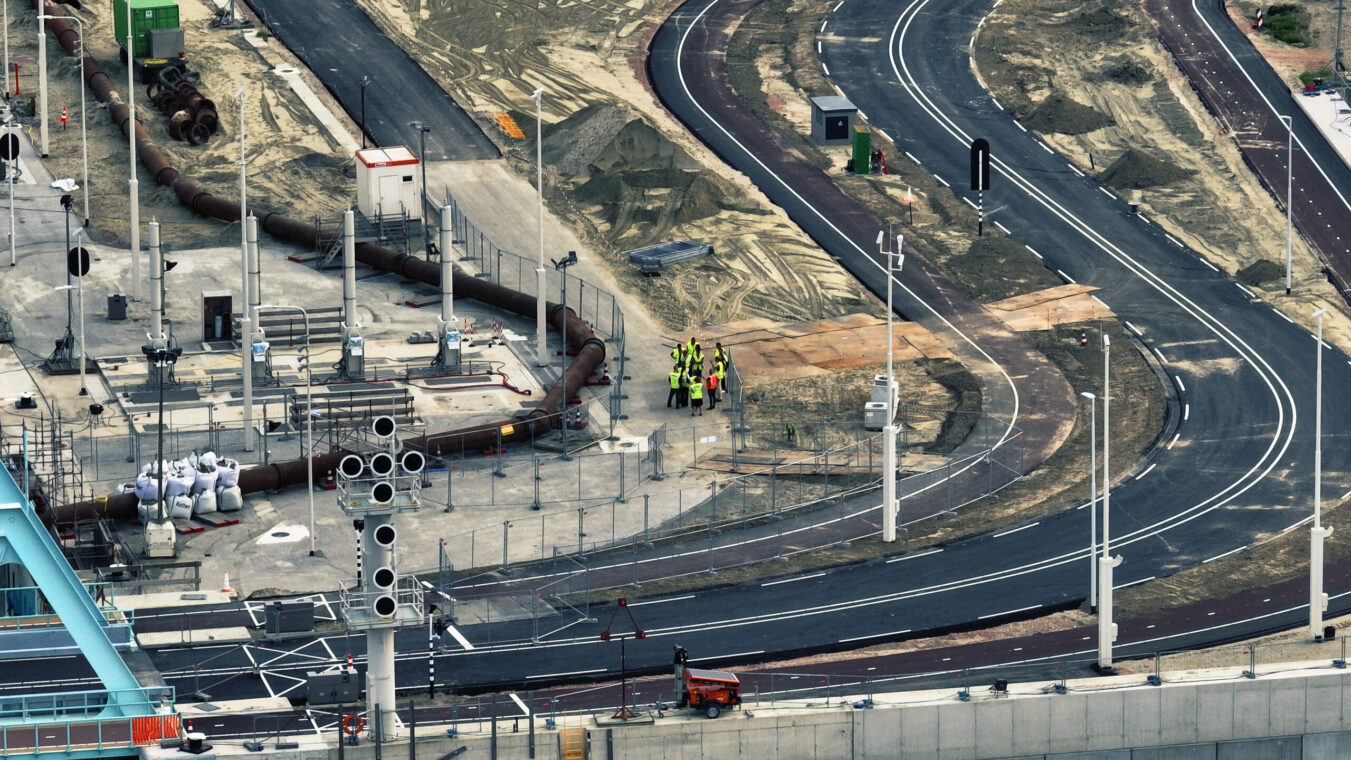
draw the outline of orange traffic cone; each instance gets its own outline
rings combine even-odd
[[[234,594],[235,592],[231,586],[228,571],[225,571],[222,585],[221,592],[227,594]]]

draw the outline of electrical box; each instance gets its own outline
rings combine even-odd
[[[886,403],[889,401],[886,390],[888,384],[886,375],[875,375],[874,382],[871,389],[870,401]],[[892,390],[892,399],[897,398],[898,384],[894,379],[891,384]]]
[[[345,343],[342,356],[343,370],[347,377],[362,377],[364,373],[364,337],[352,335],[347,338]]]
[[[888,413],[888,403],[884,402],[869,402],[865,404],[864,413],[864,429],[871,431],[881,431],[888,423],[887,417]]]
[[[421,170],[419,159],[406,146],[362,149],[356,151],[357,209],[368,219],[374,219],[381,215],[398,217],[402,212],[410,220],[422,219],[421,186]]]
[[[201,293],[203,342],[215,341],[232,340],[233,334],[232,307],[233,297],[230,291],[218,290],[203,290]]]
[[[337,671],[313,672],[307,673],[307,700],[309,705],[337,704],[355,702],[360,699],[360,680],[354,668],[344,667]]]
[[[827,145],[850,144],[851,134],[857,115],[857,108],[846,98],[838,96],[821,96],[811,98],[811,130],[813,138],[820,144]]]
[[[256,341],[251,344],[251,358],[252,378],[255,380],[264,380],[269,376],[270,364],[270,354],[269,356],[270,343],[263,341]]]
[[[308,601],[288,602],[277,601],[267,606],[265,610],[265,634],[274,635],[285,633],[300,633],[313,631],[314,623],[313,603]]]
[[[171,520],[158,521],[152,520],[146,523],[144,534],[145,542],[145,556],[152,559],[161,558],[173,558],[176,553],[176,529]]]

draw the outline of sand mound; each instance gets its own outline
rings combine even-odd
[[[1117,158],[1108,168],[1098,175],[1097,179],[1104,184],[1119,190],[1140,189],[1168,184],[1189,176],[1192,172],[1136,149],[1130,149]]]
[[[1283,280],[1285,275],[1284,267],[1280,264],[1267,260],[1258,260],[1238,271],[1236,275],[1240,282],[1259,287],[1270,282]]]
[[[601,153],[592,161],[591,168],[603,172],[627,171],[636,170],[641,171],[671,169],[694,171],[700,169],[700,165],[680,148],[642,120],[634,119],[623,126]]]
[[[1115,37],[1125,32],[1127,28],[1127,21],[1116,13],[1104,7],[1100,7],[1079,14],[1063,25],[1067,28],[1073,30],[1077,36],[1089,36],[1100,39]]]
[[[562,121],[545,127],[544,163],[565,178],[585,179],[589,167],[615,140],[617,136],[634,118],[627,109],[611,105],[592,105],[574,113]],[[533,114],[513,115],[517,123],[532,141],[524,148],[533,156],[535,148],[533,143],[535,123]]]
[[[1108,61],[1098,73],[1098,80],[1103,81],[1109,81],[1127,85],[1136,86],[1146,84],[1153,81],[1153,76],[1149,69],[1133,58],[1124,56]]]
[[[1045,133],[1055,133],[1071,135],[1082,134],[1117,124],[1111,116],[1099,112],[1090,106],[1080,103],[1061,93],[1056,93],[1049,96],[1034,108],[1023,120],[1024,126]]]

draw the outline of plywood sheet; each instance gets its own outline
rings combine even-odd
[[[988,305],[991,311],[1015,331],[1027,331],[1048,330],[1063,324],[1075,324],[1116,316],[1103,303],[1091,295],[1096,288],[1078,284],[1068,284],[1005,299]]]

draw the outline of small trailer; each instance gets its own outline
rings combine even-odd
[[[679,695],[677,706],[702,710],[708,718],[717,718],[724,709],[741,704],[739,678],[731,672],[700,669],[687,667],[688,655],[684,647],[676,646],[674,663],[675,693]]]

